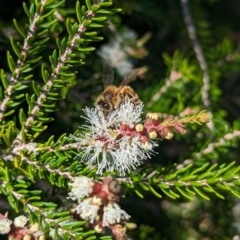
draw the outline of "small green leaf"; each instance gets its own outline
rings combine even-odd
[[[234,176],[235,175],[238,174],[240,170],[240,166],[236,166],[236,167],[233,171]]]
[[[32,71],[32,69],[29,64],[25,64],[21,67],[20,71],[25,73],[31,71]]]
[[[141,194],[143,193],[141,193],[136,189],[134,189],[135,193],[141,198],[143,199],[145,197]]]
[[[6,134],[3,134],[2,137],[6,145],[9,147],[11,146],[11,142],[9,138],[8,138]],[[16,111],[12,110],[14,114],[14,112]]]
[[[85,28],[86,27],[88,26],[93,22],[91,20],[85,20],[83,24]]]
[[[5,117],[9,116],[15,113],[15,110],[12,110],[8,111],[2,115]]]
[[[191,180],[195,180],[196,178],[196,176],[194,175],[189,175],[185,176],[179,179],[183,182],[190,181]]]
[[[198,168],[191,173],[192,175],[196,175],[196,173],[202,172],[204,170],[209,166],[209,163],[207,163],[205,164],[199,168]]]
[[[174,186],[182,187],[186,185],[187,184],[181,181],[173,181]]]
[[[85,36],[93,37],[97,35],[98,33],[95,31],[91,31],[93,32],[87,32],[83,33],[85,34]]]
[[[68,170],[70,173],[75,170],[75,169],[78,165],[79,164],[78,161],[76,161],[72,163],[68,169]]]
[[[100,6],[103,7],[107,7],[112,6],[113,3],[109,1],[108,2],[104,2],[100,3]]]
[[[65,43],[64,45],[62,41],[61,43],[59,38],[56,38],[56,42],[57,46],[60,51],[60,53],[63,53],[64,51]],[[64,39],[63,38],[63,40],[64,40]]]
[[[92,8],[92,12],[95,13],[100,9],[100,6],[98,5],[93,5]]]
[[[50,56],[49,57],[50,61],[54,70],[55,66],[56,67],[58,62],[57,57],[57,53],[56,49],[52,52],[54,53]]]
[[[188,188],[185,188],[185,191],[189,193],[190,195],[195,196],[197,194]]]
[[[204,185],[205,183],[200,182],[202,181],[190,181],[189,183],[191,186],[200,187]]]
[[[43,48],[43,46],[37,46],[33,48],[31,48],[28,52],[28,54],[31,55],[38,54]]]
[[[231,190],[230,189],[230,187],[228,185],[220,183],[217,183],[216,186],[220,189],[227,191]]]
[[[34,103],[31,98],[29,94],[27,92],[26,97],[26,99],[28,104],[29,112],[33,109],[33,103]]]
[[[16,95],[12,98],[13,100],[17,100],[22,98],[26,95],[22,94],[17,94],[19,95]]]
[[[112,9],[111,11],[104,9],[100,9],[99,11],[98,9],[98,13],[106,15],[111,14],[113,14]]]
[[[42,20],[43,19],[53,14],[56,10],[57,9],[52,9],[51,11],[47,12],[42,15],[41,16]]]
[[[32,85],[35,93],[39,98],[41,92],[41,88],[37,85],[35,81],[32,81]]]
[[[95,50],[97,48],[93,47],[88,47],[84,48],[80,47],[76,49],[81,52],[90,52]]]
[[[26,81],[32,79],[33,77],[33,75],[31,74],[27,74],[29,75],[25,75],[23,78],[23,81]],[[29,86],[27,85],[22,85],[17,89],[15,90],[21,89],[19,90],[24,89],[23,87],[27,88]],[[30,82],[31,81],[29,81],[29,82]]]
[[[43,102],[42,106],[46,108],[52,108],[52,109],[56,107],[55,104],[56,103],[49,104],[51,103],[45,104]]]
[[[68,17],[66,20],[66,26],[68,33],[69,34],[71,39],[72,39],[74,34],[72,30],[72,26],[70,22],[70,20]]]
[[[13,19],[13,22],[17,30],[23,38],[26,38],[26,35],[22,29],[18,24],[16,19]]]
[[[206,172],[202,174],[197,177],[198,181],[199,180],[205,179],[212,176],[212,173],[210,172]]]
[[[80,3],[78,0],[76,3],[76,12],[77,18],[79,23],[82,23],[82,15]]]
[[[66,2],[64,1],[60,1],[58,2],[54,0],[52,1],[47,1],[44,6],[45,8],[50,9],[54,8],[56,11],[56,8],[60,6]]]
[[[93,16],[92,21],[101,22],[108,20],[107,19],[107,17],[94,17]]]
[[[44,30],[40,31],[36,34],[36,37],[41,37],[45,35],[45,37],[48,33],[49,29],[42,29]]]
[[[16,64],[13,59],[9,51],[7,51],[7,59],[8,65],[12,73],[13,73],[16,66]]]
[[[216,163],[211,166],[210,167],[210,168],[206,171],[211,172],[219,165]]]
[[[34,201],[38,201],[42,198],[39,196],[32,196],[28,198],[27,197],[27,201],[33,202]]]
[[[159,183],[158,186],[159,188],[164,189],[169,189],[169,185],[166,184],[162,182],[163,183]]]
[[[233,178],[235,175],[231,172],[227,172],[227,174],[226,172],[222,178],[223,181],[229,181],[233,180]]]
[[[148,191],[149,191],[149,185],[146,185],[141,182],[139,182],[139,185],[143,190]]]
[[[189,193],[184,192],[180,187],[176,187],[177,190],[185,197],[190,200],[191,200],[193,196],[191,194],[191,196],[187,194]]]
[[[83,39],[88,42],[97,41],[101,41],[105,38],[98,36],[94,37]]]
[[[7,89],[8,85],[9,87],[9,82],[3,69],[1,69],[1,74],[0,72],[1,76],[2,82],[5,89]]]
[[[19,202],[15,201],[15,200],[13,196],[9,191],[7,196],[8,202],[15,211],[18,212],[18,206],[17,203]]]
[[[141,180],[140,176],[138,175],[133,175],[132,177],[131,175],[131,180],[134,182],[140,182]]]
[[[181,173],[183,173],[190,169],[191,167],[192,169],[193,164],[191,163],[192,164],[188,164],[187,166],[176,171],[175,174],[177,175]]]
[[[58,22],[58,21],[59,20],[55,19],[51,21],[49,21],[39,25],[39,27],[45,28],[49,28],[54,24]]]
[[[111,9],[112,14],[121,12],[123,10],[119,8],[114,8],[116,9]]]
[[[26,3],[24,1],[23,4],[23,8],[29,19],[32,19],[33,18],[33,14],[31,13],[30,12],[27,7]]]
[[[37,46],[45,44],[50,38],[48,37],[46,37],[42,39],[34,42],[32,45],[34,48],[36,46],[37,48]]]
[[[19,118],[21,125],[25,125],[23,124],[25,123],[27,118],[25,114],[23,109],[21,108],[19,112]]]
[[[49,80],[49,76],[50,77],[48,72],[47,71],[46,69],[45,71],[45,66],[43,63],[41,66],[41,71],[42,77],[45,83]]]
[[[33,59],[29,59],[25,62],[30,65],[34,63],[40,62],[40,61],[42,58],[42,56],[38,56],[40,57],[37,57]],[[24,80],[26,80],[26,76],[24,76]],[[32,78],[33,75],[32,74],[30,78]]]
[[[76,74],[74,73],[68,72],[64,72],[62,71],[58,74],[65,77],[75,77]],[[60,82],[64,84],[64,82],[62,79],[61,81],[55,80],[57,81],[54,80],[55,83],[58,83],[56,82],[60,83]]]
[[[40,132],[44,131],[47,127],[48,126],[41,126],[37,127],[31,126],[31,129],[36,132]]]
[[[13,102],[9,104],[6,105],[13,108],[14,108],[20,105],[22,103],[20,102],[15,102],[17,101]]]
[[[166,195],[171,198],[174,199],[178,198],[173,194],[171,193],[173,192],[163,189],[162,190],[165,194]]]
[[[237,180],[233,180],[233,182],[232,183],[237,186],[240,186],[240,180],[239,179]]]
[[[15,42],[15,41],[11,36],[10,38],[10,42],[13,49],[18,58],[22,57],[21,56],[20,50]]]
[[[43,204],[45,203],[39,202],[32,202],[31,204],[34,206],[39,207],[43,207]]]
[[[170,174],[166,176],[165,177],[165,181],[168,181],[173,179],[176,178],[176,174],[174,173],[175,174]]]
[[[38,117],[38,121],[39,119],[40,121],[45,123],[48,122],[54,121],[54,118],[47,117],[43,118],[45,117]]]
[[[91,10],[92,5],[91,4],[91,0],[85,0],[88,10]]]
[[[87,240],[87,238],[85,238],[95,233],[95,231],[93,230],[91,230],[83,234],[82,235],[83,239],[86,240]]]
[[[148,186],[150,190],[156,197],[161,198],[162,198],[161,194],[160,194],[150,185]]]
[[[209,201],[210,200],[209,197],[208,197],[201,191],[197,188],[193,186],[193,190],[194,189],[197,194],[198,192],[199,197],[200,196],[204,199]]]
[[[3,99],[3,90],[1,86],[0,87],[0,101],[4,100]]]
[[[102,24],[92,23],[87,26],[90,28],[101,28],[105,26],[105,24]]]
[[[213,184],[217,182],[219,182],[219,178],[215,177],[217,178],[212,177],[214,178],[207,179],[206,182],[209,184]]]
[[[231,188],[231,193],[237,197],[240,198],[240,194],[234,190],[232,189]]]

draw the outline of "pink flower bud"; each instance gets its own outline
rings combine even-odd
[[[152,124],[152,119],[148,117],[147,117],[144,123],[144,126],[148,127],[146,126],[151,126]]]
[[[101,187],[102,187],[101,183],[97,182],[98,181],[93,181],[93,183],[91,195],[93,195],[99,192],[100,190],[101,192]]]
[[[141,142],[144,143],[149,142],[149,140],[146,135],[140,135],[140,137],[139,137]]]
[[[164,138],[168,140],[172,139],[173,135],[173,134],[169,129],[168,127],[164,127],[161,132],[161,134]]]
[[[127,131],[128,130],[128,126],[125,124],[120,124],[120,130],[123,131]]]
[[[183,126],[177,124],[177,125],[174,126],[174,130],[179,133],[183,135],[187,132],[186,131]]]

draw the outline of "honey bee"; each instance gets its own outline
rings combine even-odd
[[[117,109],[123,104],[126,102],[130,102],[134,104],[135,106],[141,103],[141,101],[139,98],[138,94],[129,86],[127,86],[128,84],[136,79],[137,74],[139,71],[139,69],[135,69],[126,74],[126,75],[118,87],[114,85],[113,84],[114,77],[114,73],[110,65],[106,64],[103,66],[103,70],[102,74],[103,80],[104,90],[99,99],[97,102],[105,116],[109,115],[111,112]]]

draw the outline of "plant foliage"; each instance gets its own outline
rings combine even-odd
[[[131,239],[186,239],[191,235],[190,230],[194,228],[193,239],[198,239],[205,234],[211,239],[219,239],[224,229],[229,229],[224,234],[228,237],[236,235],[238,231],[230,226],[225,215],[218,232],[216,219],[211,219],[213,231],[206,223],[206,232],[196,226],[200,225],[198,217],[200,210],[214,214],[215,210],[208,210],[216,204],[226,210],[225,202],[232,206],[238,204],[240,179],[239,148],[240,127],[239,116],[239,97],[233,89],[238,86],[240,56],[239,49],[233,39],[220,28],[209,14],[208,8],[212,8],[215,4],[218,9],[225,4],[208,1],[174,1],[172,6],[167,0],[159,7],[157,1],[122,1],[100,0],[70,1],[69,5],[64,1],[56,0],[31,0],[20,7],[24,10],[24,20],[13,19],[14,34],[7,41],[2,34],[0,41],[5,43],[6,57],[1,66],[0,77],[0,193],[5,204],[0,213],[9,212],[10,216],[27,215],[32,223],[38,223],[45,235],[55,239],[112,239],[111,233],[99,234],[93,230],[82,220],[74,220],[68,206],[67,193],[70,183],[74,177],[84,176],[101,181],[106,176],[113,173],[106,173],[102,176],[96,175],[96,168],[90,168],[83,162],[79,162],[79,145],[69,138],[69,133],[77,136],[83,123],[79,116],[84,105],[92,106],[101,92],[100,83],[102,62],[107,61],[114,66],[120,77],[125,66],[141,65],[141,81],[132,83],[145,105],[145,111],[184,117],[206,109],[213,117],[211,122],[207,125],[192,124],[185,135],[176,135],[175,140],[160,142],[155,156],[138,169],[122,177],[114,176],[127,189],[123,203],[138,226],[134,231],[127,225]],[[161,202],[161,212],[156,214],[157,219],[162,216],[171,224],[167,232],[164,221],[159,220],[160,229],[147,218],[149,198],[154,201],[153,208],[158,210]],[[137,207],[142,209],[144,217],[130,207],[135,200]],[[135,30],[144,37],[138,38],[131,29],[131,25],[143,27]],[[176,220],[182,218],[184,223],[184,231],[177,225]],[[188,214],[192,226],[181,215],[184,211]],[[229,99],[228,89],[233,92],[234,97]],[[187,121],[194,121],[194,117],[186,117]],[[106,48],[113,56],[106,56]],[[203,220],[209,220],[209,216],[201,216]],[[175,50],[164,50],[161,46],[167,47]],[[191,26],[195,34],[189,33]],[[168,39],[175,39],[170,45]],[[231,25],[232,18],[226,23]],[[170,231],[175,228],[176,234]],[[224,84],[230,79],[229,85]]]

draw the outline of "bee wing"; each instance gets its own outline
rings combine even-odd
[[[104,89],[108,86],[113,84],[114,76],[114,72],[110,66],[109,64],[104,64],[103,67],[102,73],[103,81]]]
[[[131,82],[135,80],[137,75],[139,71],[139,69],[134,69],[132,70],[128,73],[126,75],[122,81],[119,86],[119,90],[123,87],[127,85]]]

